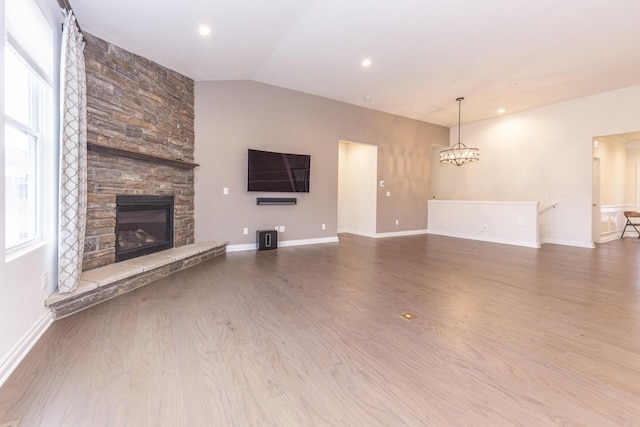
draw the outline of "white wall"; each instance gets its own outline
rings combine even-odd
[[[557,202],[559,206],[542,214],[540,220],[540,231],[542,243],[546,242],[591,247],[591,199],[592,137],[640,130],[640,85],[526,111],[489,120],[463,125],[461,142],[480,149],[481,161],[459,167],[440,164],[436,158],[432,158],[432,190],[437,199],[468,200],[539,200],[542,208]],[[457,127],[450,130],[450,143],[456,143]]]
[[[516,201],[468,201],[446,200],[429,200],[428,205],[428,215],[429,233],[433,234],[477,240],[487,241],[535,248],[540,247],[538,227],[538,202]]]
[[[49,150],[53,153],[43,166],[41,172],[47,175],[45,181],[48,184],[44,190],[48,193],[48,200],[43,216],[48,221],[44,224],[46,239],[42,245],[17,259],[8,260],[4,248],[5,237],[4,198],[4,189],[0,198],[0,385],[33,344],[51,322],[49,312],[44,305],[44,300],[56,287],[57,275],[55,219],[57,215],[55,200],[57,192],[57,156],[53,147]],[[51,20],[54,29],[60,29],[61,17],[55,1],[37,1]],[[0,188],[4,188],[4,132],[0,132]],[[4,85],[4,50],[0,48],[0,84]],[[4,35],[4,0],[0,0],[0,28]],[[48,275],[48,289],[42,289],[42,275],[46,271]],[[0,104],[2,121],[4,122],[4,99]],[[54,31],[59,46],[60,31]]]
[[[338,232],[349,232],[357,234],[373,236],[376,232],[377,158],[377,146],[341,141],[339,151],[338,203]]]

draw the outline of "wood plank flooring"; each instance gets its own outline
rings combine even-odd
[[[230,253],[54,323],[0,391],[0,424],[20,419],[20,426],[611,426],[640,426],[640,241],[632,238],[605,243],[593,250],[549,245],[533,249],[433,236],[372,239],[341,234],[340,243],[282,248],[275,251]],[[415,316],[411,321],[400,316],[407,311]]]

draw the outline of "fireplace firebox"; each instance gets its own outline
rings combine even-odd
[[[174,196],[126,195],[116,195],[116,262],[122,261],[140,256],[146,255],[173,247],[174,241]]]

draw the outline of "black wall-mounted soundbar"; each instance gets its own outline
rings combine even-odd
[[[257,198],[257,205],[296,205],[297,203],[297,198]]]

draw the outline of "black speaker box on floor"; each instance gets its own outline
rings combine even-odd
[[[277,230],[257,230],[256,235],[257,250],[268,250],[277,248]]]

